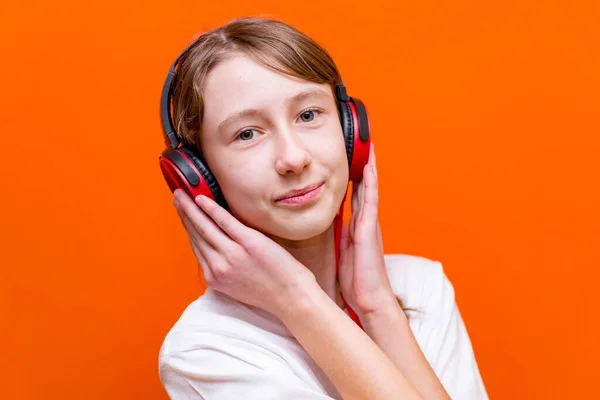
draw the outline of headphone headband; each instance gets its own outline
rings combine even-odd
[[[173,63],[170,68],[163,86],[161,97],[160,112],[165,144],[167,147],[176,148],[178,147],[180,143],[177,137],[176,130],[174,126],[170,109],[171,107],[172,82],[175,74],[175,69],[180,60],[197,41],[195,40],[180,53]],[[185,144],[189,144],[184,138],[183,140]]]

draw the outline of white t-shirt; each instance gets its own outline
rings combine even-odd
[[[332,382],[293,336],[282,322],[272,314],[261,309],[249,306],[208,287],[204,294],[190,304],[165,338],[159,353],[159,372],[161,381],[170,397],[177,400],[192,399],[217,400],[243,399],[270,400],[292,399],[296,400],[343,399]],[[385,255],[386,265],[394,293],[400,297],[407,308],[417,308],[419,312],[407,311],[411,329],[421,349],[451,398],[455,400],[468,399],[488,399],[476,362],[470,340],[455,301],[453,288],[443,271],[441,263],[421,257],[406,255]]]

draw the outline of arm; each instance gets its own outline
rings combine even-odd
[[[453,399],[470,400],[484,400],[488,398],[479,370],[468,333],[457,306],[455,299],[453,286],[446,276],[441,263],[429,261],[414,262],[414,257],[409,268],[394,265],[396,259],[389,257],[390,277],[398,293],[404,284],[416,287],[419,296],[411,301],[421,312],[409,321],[396,302],[388,307],[388,317],[385,312],[374,314],[362,319],[365,328],[371,337],[404,373],[411,382],[427,399],[430,395],[435,397],[433,390],[436,386],[435,382],[438,378],[445,390]]]
[[[260,344],[245,325],[240,323],[239,330],[214,330],[215,324],[209,323],[205,325],[193,325],[188,329],[175,329],[170,332],[161,349],[159,360],[161,382],[172,399],[201,399],[212,400],[250,397],[264,400],[287,399],[323,400],[332,398],[313,385],[309,385],[276,356]],[[301,284],[293,292],[281,293],[290,300],[274,314],[285,324],[300,344],[327,375],[345,400],[366,399],[422,399],[393,364],[355,323],[323,292],[315,281],[300,280]]]
[[[392,303],[389,307],[364,317],[363,322],[366,332],[380,348],[417,389],[424,399],[450,399],[437,376],[422,352],[411,330],[406,316],[397,303]]]
[[[328,376],[345,399],[387,400],[392,399],[420,399],[419,394],[404,375],[370,338],[322,291],[315,280],[314,283],[298,286],[296,293],[289,298],[296,303],[290,303],[278,316],[309,354]]]
[[[286,251],[263,234],[245,226],[210,199],[200,196],[196,200],[202,211],[181,191],[177,190],[175,194],[177,198],[176,206],[189,235],[193,250],[202,268],[205,281],[209,287],[226,294],[236,300],[272,313],[282,321],[306,351],[328,376],[345,400],[359,400],[420,399],[419,394],[392,362],[377,346],[333,301],[319,286],[313,274]],[[194,390],[198,392],[198,388],[215,382],[206,376],[208,363],[203,363],[204,370],[195,375],[186,375],[200,364],[189,362],[189,353],[183,356],[184,366],[178,369],[172,366],[175,358],[171,358],[171,363],[164,363],[164,371],[179,371],[171,377],[184,376]],[[193,354],[206,354],[206,350],[196,349]],[[222,395],[223,381],[219,381]],[[245,380],[241,377],[236,383]]]
[[[342,228],[340,252],[339,280],[342,293],[345,300],[358,315],[367,333],[425,399],[449,399],[448,395],[420,349],[404,315],[398,304],[389,279],[384,257],[381,232],[378,220],[378,183],[374,147],[371,143],[369,160],[363,171],[363,178],[358,185],[353,184],[352,205],[352,213],[348,229]]]

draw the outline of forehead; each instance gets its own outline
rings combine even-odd
[[[205,122],[210,122],[214,118],[224,118],[229,112],[249,108],[262,108],[273,109],[278,106],[283,106],[285,100],[300,92],[315,89],[321,89],[332,95],[331,89],[328,84],[319,84],[279,73],[260,64],[245,55],[235,55],[216,66],[206,77],[203,88],[204,111]]]

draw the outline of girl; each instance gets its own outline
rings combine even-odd
[[[173,115],[178,134],[196,147],[214,175],[227,202],[228,211],[204,195],[191,199],[182,189],[176,190],[174,202],[208,287],[205,293],[189,305],[165,338],[159,354],[160,379],[172,399],[232,399],[487,399],[465,326],[455,303],[453,289],[439,262],[409,255],[384,255],[378,220],[378,186],[375,153],[372,145],[361,183],[353,186],[351,222],[341,233],[341,257],[337,268],[334,221],[348,189],[349,166],[334,90],[341,77],[330,55],[315,42],[288,24],[273,20],[241,18],[200,36],[182,57],[172,82]]]

